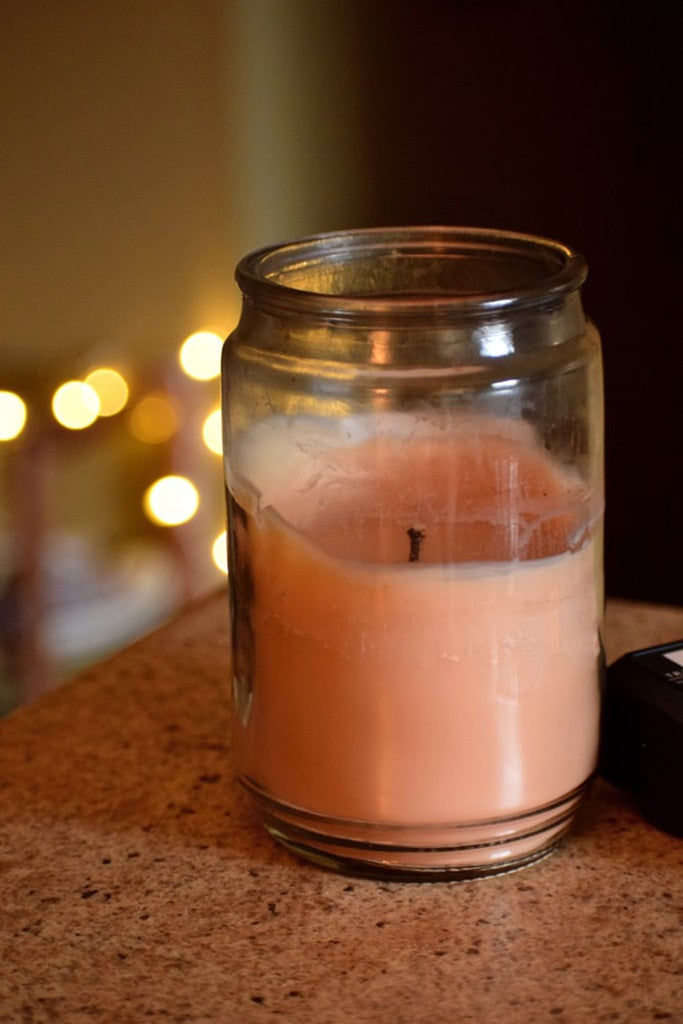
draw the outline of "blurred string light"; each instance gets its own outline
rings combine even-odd
[[[94,388],[82,381],[70,380],[58,387],[52,397],[52,409],[55,419],[63,426],[69,429],[78,430],[88,427],[97,419],[100,411],[100,400]]]
[[[55,389],[51,402],[52,413],[59,424],[71,431],[79,431],[91,426],[100,417],[114,417],[128,406],[131,398],[129,385],[122,373],[109,365],[93,368],[82,380],[68,380]],[[194,484],[185,477],[171,474],[156,481],[144,492],[142,502],[145,513],[152,522],[167,527],[178,526],[191,520],[199,508],[200,496]],[[149,444],[164,444],[180,430],[182,411],[164,391],[160,390],[143,395],[129,410],[126,420],[127,429],[139,440]],[[179,363],[186,375],[196,381],[211,381],[219,377],[223,338],[217,333],[201,330],[188,336],[179,349]],[[0,389],[0,442],[12,440],[20,435],[26,424],[28,412],[26,403],[19,394]],[[221,412],[217,406],[206,415],[201,428],[202,440],[211,453],[222,455],[222,435]],[[211,554],[214,565],[223,573],[227,575],[227,539],[225,529],[211,542]]]
[[[121,373],[111,367],[99,367],[89,373],[85,379],[85,383],[92,387],[97,394],[100,402],[99,416],[107,417],[115,415],[123,409],[127,403],[129,395],[128,385]]]
[[[227,550],[227,536],[226,531],[222,531],[215,539],[212,546],[212,558],[214,563],[220,571],[227,575],[228,571]]]
[[[219,408],[213,410],[206,418],[203,425],[202,432],[203,441],[208,449],[212,452],[218,455],[222,455],[222,431],[221,410]]]
[[[25,402],[15,392],[0,390],[0,441],[8,441],[17,437],[22,431],[26,422],[27,410]]]
[[[221,351],[223,342],[222,338],[216,333],[207,331],[200,331],[192,334],[182,343],[179,354],[180,365],[185,373],[193,379],[204,381],[211,380],[219,376],[220,370]]]
[[[177,475],[169,475],[159,479],[148,487],[143,497],[143,508],[148,518],[154,523],[164,526],[177,526],[189,521],[195,514],[199,505],[199,494],[193,483],[185,477]]]
[[[128,426],[132,434],[139,440],[148,444],[161,444],[169,440],[177,431],[179,424],[179,419],[175,408],[171,401],[162,392],[151,392],[138,401],[132,409],[128,417]]]

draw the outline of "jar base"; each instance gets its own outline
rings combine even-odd
[[[572,825],[580,802],[592,778],[554,802],[509,816],[457,825],[396,825],[345,820],[311,813],[276,801],[247,779],[240,780],[259,807],[265,827],[272,837],[295,854],[328,869],[345,874],[399,881],[455,881],[489,877],[522,869],[547,857],[556,849]]]

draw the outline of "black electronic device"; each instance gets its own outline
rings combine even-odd
[[[683,639],[675,642],[632,652],[621,657],[607,669],[602,724],[600,773],[631,796],[646,817],[659,828],[676,836],[683,836]]]

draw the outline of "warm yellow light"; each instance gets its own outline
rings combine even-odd
[[[24,429],[27,415],[26,402],[12,391],[0,391],[0,441],[9,441],[18,436]]]
[[[168,526],[176,526],[186,522],[192,518],[196,512],[199,504],[199,496],[196,488],[191,481],[184,477],[176,475],[170,475],[159,479],[151,485],[146,491],[143,498],[143,507],[148,518],[159,525]]]
[[[215,564],[220,571],[227,574],[228,570],[227,553],[227,540],[226,531],[222,531],[216,538],[212,546],[212,558]]]
[[[85,382],[94,389],[100,399],[100,416],[106,417],[115,415],[122,410],[128,401],[129,391],[126,381],[122,375],[114,369],[107,367],[101,367],[94,370],[86,376]]]
[[[171,402],[161,393],[150,393],[141,399],[131,410],[128,420],[129,429],[137,439],[148,444],[162,444],[171,438],[178,428],[178,417],[175,409]]]
[[[218,376],[220,372],[220,365],[221,351],[223,342],[220,336],[212,332],[206,331],[199,331],[189,336],[182,344],[179,355],[180,363],[185,373],[192,378],[198,380],[209,380]]]
[[[222,432],[221,409],[215,409],[205,419],[202,430],[202,436],[205,444],[209,450],[218,455],[222,455]]]
[[[98,395],[92,387],[84,382],[72,380],[63,384],[55,391],[52,401],[52,410],[55,417],[62,426],[76,430],[88,427],[97,419],[100,409],[100,401]]]
[[[22,431],[26,421],[27,413],[26,405],[20,397],[13,392],[2,390],[0,394],[0,441],[8,441],[18,436]]]

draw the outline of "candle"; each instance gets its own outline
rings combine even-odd
[[[475,844],[497,843],[477,855],[480,862],[507,855],[499,836],[515,829],[485,824],[516,819],[559,824],[555,811],[583,786],[595,766],[599,715],[599,616],[595,585],[598,509],[578,473],[555,462],[526,422],[477,415],[388,413],[333,419],[273,416],[244,434],[227,469],[233,538],[232,576],[235,640],[236,750],[242,779],[268,803],[336,821],[333,835],[357,835],[350,822],[418,830],[473,824]],[[428,864],[444,856],[431,854],[415,862]],[[532,838],[522,845],[527,853],[539,842]]]

